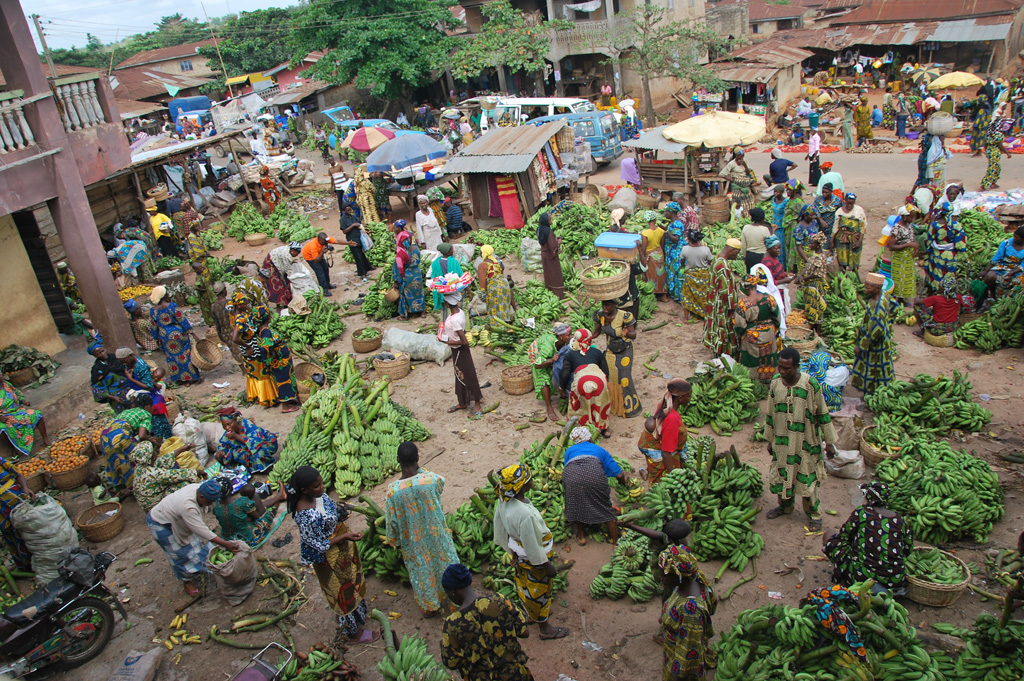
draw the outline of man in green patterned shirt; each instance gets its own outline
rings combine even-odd
[[[793,513],[795,506],[795,496],[802,497],[804,511],[810,519],[807,530],[816,532],[821,530],[822,524],[820,507],[819,486],[826,476],[823,453],[830,458],[834,456],[837,437],[821,387],[815,379],[799,370],[800,355],[794,348],[785,348],[778,354],[777,373],[770,385],[768,414],[766,420],[765,434],[772,459],[769,475],[769,490],[778,496],[779,506],[769,511],[767,518],[772,519]]]

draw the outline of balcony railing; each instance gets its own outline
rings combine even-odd
[[[606,44],[611,30],[610,22],[602,20],[594,21],[576,21],[572,27],[563,31],[555,31],[555,40],[556,44],[568,47],[589,47],[596,48]]]
[[[15,152],[35,145],[34,135],[24,115],[24,106],[30,103],[23,99],[24,92],[20,90],[0,93],[0,155]]]
[[[72,132],[101,125],[107,122],[97,94],[97,74],[83,74],[53,81],[54,89],[66,132]]]

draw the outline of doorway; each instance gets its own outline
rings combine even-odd
[[[74,328],[74,319],[59,283],[55,269],[33,213],[27,211],[14,212],[12,216],[54,323],[61,332],[68,333]]]

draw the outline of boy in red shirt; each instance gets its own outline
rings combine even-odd
[[[918,315],[921,321],[921,328],[913,333],[921,337],[926,329],[931,335],[940,336],[954,332],[957,326],[959,315],[963,301],[961,295],[957,292],[955,278],[947,275],[942,281],[942,295],[934,295],[924,298],[921,302],[921,307],[918,311]]]

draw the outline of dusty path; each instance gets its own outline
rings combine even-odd
[[[552,622],[572,629],[568,639],[542,643],[534,633],[523,643],[538,681],[553,681],[561,672],[580,681],[660,678],[661,651],[651,640],[659,615],[657,602],[634,606],[628,601],[593,601],[588,594],[589,583],[611,552],[607,545],[592,541],[585,547],[563,547],[561,557],[575,559],[568,592],[556,596]],[[548,423],[517,432],[513,426],[543,407],[532,395],[508,396],[499,389],[501,365],[477,348],[473,353],[481,380],[493,383],[484,393],[487,404],[501,399],[501,407],[478,422],[440,410],[453,400],[451,367],[422,364],[398,384],[393,398],[411,408],[435,435],[420,447],[424,457],[445,449],[428,467],[447,478],[444,507],[451,512],[469,497],[487,472],[514,461],[524,446],[550,432]],[[187,600],[174,581],[161,551],[150,541],[139,506],[128,501],[126,531],[101,547],[120,556],[109,577],[127,603],[135,626],[119,635],[97,661],[59,678],[71,681],[104,681],[129,649],[149,650],[156,626],[166,628],[174,608]],[[986,435],[968,438],[965,445],[991,461],[993,451],[1021,448],[1022,350],[1006,350],[986,357],[972,351],[929,348],[900,325],[895,332],[900,351],[897,372],[902,378],[921,372],[969,371],[976,392],[992,394],[993,423]],[[799,514],[774,521],[759,517],[754,528],[766,537],[766,547],[758,561],[759,577],[721,605],[713,621],[719,633],[729,628],[740,610],[768,603],[768,590],[782,592],[784,603],[795,604],[811,587],[829,582],[829,564],[804,559],[821,553],[821,537],[804,535],[804,518]],[[870,221],[863,262],[869,268],[878,250],[875,240],[886,217],[902,202],[916,176],[916,155],[856,155],[839,153],[828,155],[867,211]],[[698,341],[699,325],[669,326],[638,336],[635,357],[645,359],[660,350],[656,368],[668,375],[689,376],[696,363],[712,356]],[[247,660],[247,653],[206,643],[185,648],[178,662],[169,656],[160,680],[211,681],[228,678]],[[398,597],[388,597],[382,590],[395,588],[370,578],[367,593],[371,606],[404,614],[394,624],[399,633],[415,632],[426,637],[436,653],[440,638],[440,622],[423,620],[409,589],[397,588]],[[989,538],[991,547],[1011,547],[1024,524],[1021,471],[994,459],[1006,490],[1006,515]],[[311,574],[304,585],[310,598],[292,630],[299,647],[333,639],[333,619]],[[829,478],[822,491],[823,507],[837,513],[825,516],[825,534],[836,531],[860,500],[855,481]],[[916,627],[938,620],[967,626],[985,605],[977,595],[967,594],[951,607],[937,610],[908,603]],[[229,622],[234,613],[253,609],[262,591],[237,609],[228,608],[215,594],[190,609],[189,628],[199,634]],[[642,420],[612,419],[613,437],[603,444],[638,467],[643,462],[635,446]],[[766,471],[768,458],[763,444],[750,442],[751,424],[729,438],[717,438],[720,450],[734,443],[743,459]],[[245,385],[242,375],[228,362],[209,374],[204,385],[181,391],[190,400],[213,392],[212,380],[231,382],[221,394],[233,395]],[[352,266],[339,260],[332,273],[338,299],[351,299],[368,286],[359,284]],[[957,154],[951,162],[949,178],[963,179],[974,190],[984,171],[984,161]],[[347,658],[361,667],[367,680],[380,678],[374,667],[382,654],[382,644],[354,647]],[[294,417],[251,407],[244,412],[265,427],[287,433]],[[649,410],[664,391],[664,378],[636,379],[644,406]],[[1024,162],[1015,158],[1004,162],[1004,188],[1024,185]],[[265,555],[298,558],[297,530],[289,519],[277,536],[289,530],[296,540],[282,549],[264,548]],[[331,235],[337,235],[337,209],[332,200],[318,220]],[[348,317],[349,331],[330,347],[350,351],[349,332],[361,325],[361,316]],[[582,612],[587,614],[587,632],[606,654],[587,652],[581,627]],[[663,302],[656,320],[678,321],[680,307]],[[73,513],[90,504],[85,493],[65,497]],[[603,170],[596,179],[612,185],[618,181],[617,163]],[[749,155],[757,174],[767,171],[768,154]],[[803,578],[773,574],[785,564],[802,567]],[[517,281],[527,279],[518,260],[505,262]],[[964,560],[983,564],[983,551],[961,550]],[[259,263],[275,242],[245,255]],[[154,557],[152,565],[132,567],[138,557]],[[230,240],[227,253],[240,254],[244,248]],[[806,179],[806,162],[795,158],[801,165],[797,176]],[[738,578],[731,571],[722,580],[726,587]],[[712,560],[705,568],[713,575],[721,563]],[[383,485],[370,493],[379,502],[383,497]],[[397,325],[414,330],[421,322]]]

